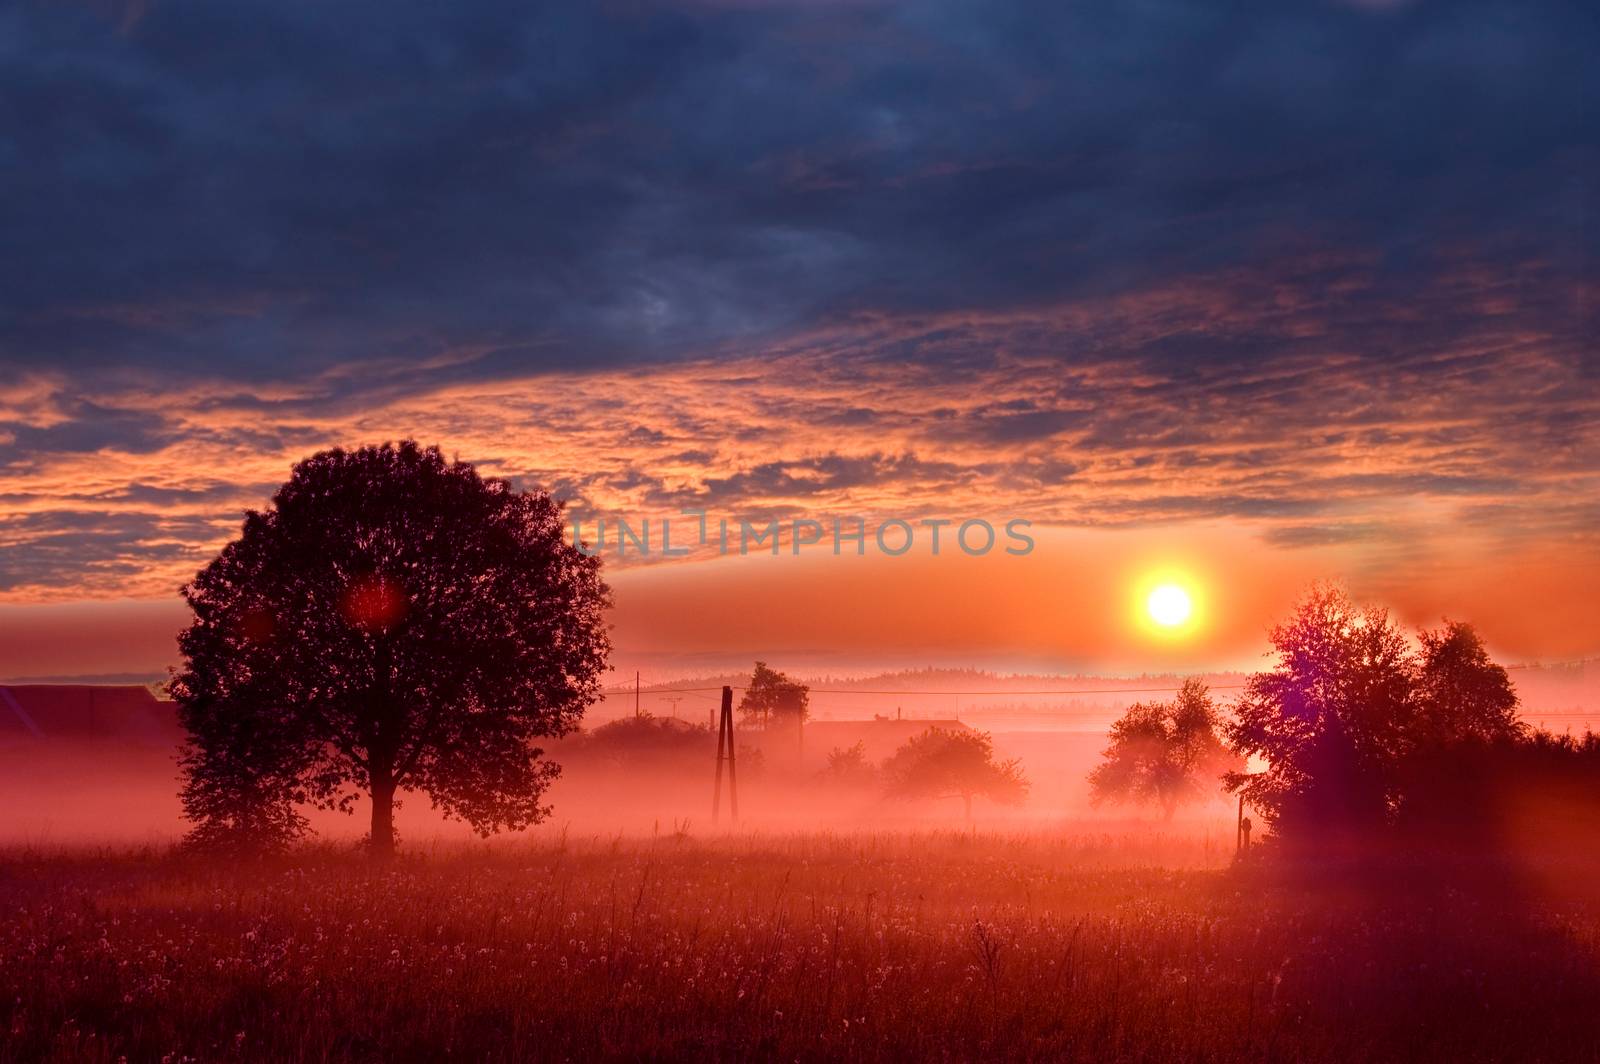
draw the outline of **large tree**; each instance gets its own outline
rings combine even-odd
[[[882,766],[887,795],[900,798],[962,798],[966,817],[971,818],[973,797],[982,796],[1001,804],[1017,805],[1025,801],[1030,786],[1017,760],[996,761],[991,736],[982,732],[948,730],[930,726],[927,730],[903,744]]]
[[[1416,705],[1412,695],[1412,658],[1404,636],[1380,607],[1359,608],[1336,586],[1314,587],[1288,620],[1270,631],[1278,665],[1251,677],[1235,707],[1235,718],[1225,729],[1230,746],[1240,757],[1258,757],[1268,764],[1262,773],[1231,772],[1227,783],[1276,826],[1287,818],[1308,833],[1326,835],[1381,826],[1399,802],[1400,767],[1418,739]]]
[[[1206,685],[1197,678],[1188,678],[1171,702],[1135,702],[1112,727],[1103,762],[1089,775],[1092,803],[1112,802],[1154,803],[1160,806],[1169,821],[1180,805],[1218,794],[1222,773],[1239,768],[1239,759],[1228,751],[1217,734],[1220,717]]]
[[[559,767],[543,758],[537,739],[569,733],[598,694],[610,647],[602,614],[609,601],[598,563],[564,540],[560,505],[543,492],[525,492],[410,441],[393,445],[321,452],[299,463],[265,510],[247,513],[242,533],[182,591],[195,617],[179,640],[184,662],[171,688],[190,738],[184,758],[186,812],[206,833],[293,831],[284,810],[299,802],[349,811],[363,793],[371,799],[371,846],[378,856],[393,852],[395,794],[401,787],[426,794],[446,815],[464,820],[481,834],[530,826],[549,812],[540,800]]]

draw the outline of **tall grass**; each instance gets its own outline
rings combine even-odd
[[[546,837],[534,842],[411,853],[384,870],[328,849],[280,862],[219,867],[175,855],[10,855],[0,862],[0,1060],[750,1059],[1576,1059],[1600,1054],[1592,954],[1600,922],[1584,897],[1543,900],[1513,890],[1471,888],[1478,871],[1409,880],[1302,875],[1294,883],[1259,871],[1206,868],[1198,843],[1099,837],[920,835],[739,835],[700,839],[680,833],[647,839]]]

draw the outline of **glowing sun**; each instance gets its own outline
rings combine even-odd
[[[1190,618],[1193,609],[1191,598],[1187,591],[1178,585],[1169,583],[1157,586],[1150,593],[1146,602],[1146,609],[1151,620],[1163,627],[1175,627],[1182,624]]]

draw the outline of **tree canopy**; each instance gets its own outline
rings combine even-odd
[[[603,613],[610,599],[597,562],[564,540],[560,505],[543,492],[525,492],[408,440],[399,444],[321,452],[297,464],[266,510],[248,512],[240,535],[182,591],[195,617],[179,639],[184,662],[171,687],[190,739],[183,760],[185,813],[199,824],[197,836],[294,832],[301,824],[283,812],[300,802],[349,811],[363,793],[371,799],[371,843],[380,855],[392,849],[394,792],[401,787],[425,793],[446,815],[463,819],[481,834],[532,825],[549,812],[540,799],[559,768],[544,758],[536,739],[569,733],[596,698],[610,648]]]
[[[804,722],[809,713],[809,687],[790,679],[786,674],[768,667],[765,662],[756,661],[750,682],[740,702],[738,710],[744,723],[751,725],[792,727]]]
[[[1250,678],[1225,730],[1230,747],[1242,757],[1259,757],[1268,764],[1262,773],[1231,772],[1227,781],[1276,828],[1312,838],[1361,833],[1395,822],[1405,802],[1418,799],[1419,762],[1437,763],[1437,754],[1461,745],[1517,741],[1525,731],[1515,717],[1516,697],[1504,669],[1492,662],[1472,626],[1447,620],[1440,629],[1419,632],[1420,654],[1413,653],[1404,634],[1382,608],[1357,606],[1337,587],[1315,586],[1287,621],[1271,630],[1277,665]]]
[[[848,747],[835,747],[826,754],[826,766],[818,772],[817,779],[826,785],[850,788],[872,787],[877,781],[877,769],[868,758],[864,741],[858,741]]]
[[[966,815],[970,818],[973,798],[980,796],[1001,804],[1016,805],[1025,801],[1030,786],[1017,760],[995,761],[991,736],[985,733],[970,731],[955,731],[931,727],[901,746],[881,767],[888,796],[904,798],[962,798]]]
[[[1382,823],[1397,800],[1397,767],[1414,739],[1416,714],[1411,692],[1411,657],[1404,636],[1381,607],[1359,608],[1336,586],[1314,587],[1288,620],[1274,627],[1269,635],[1278,660],[1276,668],[1250,676],[1226,732],[1231,746],[1241,757],[1260,756],[1269,766],[1259,774],[1232,773],[1228,782],[1273,824],[1296,818],[1323,831],[1365,829]]]
[[[1419,632],[1421,651],[1415,692],[1421,728],[1427,740],[1438,746],[1465,742],[1492,743],[1519,737],[1526,729],[1515,715],[1518,699],[1505,669],[1492,661],[1472,625],[1446,619],[1440,628]]]
[[[1239,767],[1240,760],[1229,752],[1216,732],[1221,717],[1205,683],[1196,678],[1188,678],[1172,701],[1134,703],[1112,727],[1103,762],[1089,776],[1092,803],[1117,802],[1153,803],[1159,805],[1169,821],[1180,806],[1219,792],[1222,773]]]

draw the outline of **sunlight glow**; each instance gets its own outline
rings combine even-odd
[[[1151,620],[1164,627],[1175,627],[1182,624],[1190,617],[1192,610],[1192,603],[1188,592],[1176,584],[1162,584],[1151,591],[1146,602],[1146,607]]]

